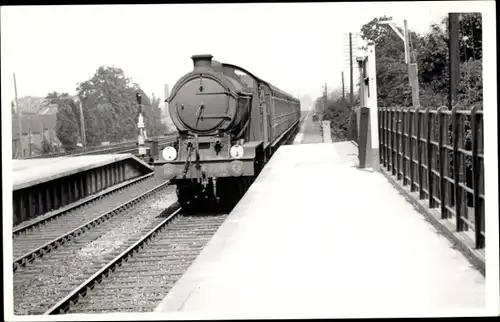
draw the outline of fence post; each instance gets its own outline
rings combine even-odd
[[[427,153],[427,172],[428,180],[427,184],[429,203],[429,208],[434,208],[433,189],[433,183],[432,160],[432,145],[431,141],[432,125],[432,116],[430,112],[430,108],[427,108],[426,111],[427,134],[426,147]]]
[[[385,151],[386,163],[386,170],[390,172],[390,156],[391,158],[390,149],[390,115],[389,108],[385,108],[384,110],[385,118],[385,147],[386,153]]]
[[[408,128],[409,150],[409,157],[410,163],[409,167],[410,175],[410,191],[413,192],[414,190],[414,167],[413,152],[414,148],[413,139],[413,120],[414,110],[410,107],[408,110],[408,122],[409,120]]]
[[[442,112],[443,107],[438,107],[437,114],[439,122],[439,131],[438,152],[439,172],[440,176],[439,180],[440,184],[440,205],[441,219],[447,219],[446,204],[445,178],[444,167],[446,158],[445,157],[445,149],[443,146],[443,140],[444,136],[443,133],[445,129],[444,119],[444,115]]]
[[[456,228],[459,233],[464,230],[463,222],[461,219],[461,199],[459,183],[460,183],[459,172],[460,165],[459,162],[458,140],[459,138],[459,123],[457,111],[457,107],[453,107],[452,110],[453,144],[453,166],[454,184],[455,206]]]
[[[392,175],[395,175],[396,173],[395,161],[394,142],[394,116],[394,108],[392,108],[391,107],[389,116],[390,120],[390,142],[391,150],[390,152],[391,158],[390,157],[391,162],[391,169]]]
[[[477,141],[478,137],[477,116],[477,106],[474,106],[471,111],[472,151],[472,161],[473,183],[473,200],[474,212],[475,234],[475,238],[476,248],[480,249],[485,247],[485,238],[481,233],[481,229],[483,225],[482,207],[480,205],[479,188],[480,176],[480,172]]]
[[[361,107],[360,110],[359,135],[359,168],[365,168],[366,164],[367,148],[368,126],[369,116],[369,108],[365,107]]]
[[[399,180],[401,179],[401,174],[400,168],[401,164],[400,159],[400,149],[401,137],[399,133],[400,133],[401,126],[400,113],[401,109],[400,108],[395,110],[395,131],[396,151],[396,179]]]
[[[465,119],[466,115],[459,113],[459,134],[460,132],[458,143],[460,163],[459,174],[461,182],[467,187],[467,156],[459,150],[465,150],[466,136]],[[465,189],[460,187],[461,198],[462,204],[461,212],[466,219],[470,220],[469,216],[468,207],[468,191]],[[469,227],[468,223],[462,220],[464,231],[468,231]]]
[[[388,136],[389,132],[389,124],[388,109],[386,108],[384,108],[384,142],[385,148],[384,146],[385,152],[385,160],[384,165],[386,168],[386,170],[389,170],[389,140]]]
[[[408,114],[409,108],[402,108],[401,136],[402,146],[402,173],[403,185],[404,187],[407,183],[407,178],[406,163],[407,165],[406,155],[407,151],[406,150],[406,146],[408,141],[408,137],[405,132],[406,128],[406,121]]]
[[[383,157],[384,152],[383,141],[384,143],[383,137],[384,139],[383,126],[384,126],[383,119],[382,109],[380,108],[377,109],[378,119],[378,125],[379,141],[379,145],[378,143],[380,153],[379,154],[379,164],[383,166],[384,162],[384,155]]]
[[[452,146],[449,140],[450,134],[449,127],[450,125],[448,119],[448,113],[443,113],[443,146],[443,172],[446,177],[452,178],[451,171],[452,157],[449,156],[452,151],[448,148]],[[452,183],[448,180],[444,180],[445,200],[448,198],[449,202],[445,202],[445,206],[446,218],[450,218],[451,215],[447,207],[448,204],[451,208],[453,205],[453,198]],[[443,106],[443,111],[449,111],[447,106]]]
[[[417,108],[417,151],[418,173],[418,177],[419,195],[419,199],[424,199],[423,182],[423,178],[422,157],[422,134],[421,127],[422,113],[421,113],[419,108]]]

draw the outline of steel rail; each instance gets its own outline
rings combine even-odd
[[[129,208],[137,203],[163,189],[170,185],[170,181],[167,181],[124,203],[116,207],[96,218],[91,220],[84,224],[53,240],[25,254],[14,260],[12,264],[13,270],[15,272],[22,267],[33,261],[37,258],[41,258],[41,257],[74,238],[82,234],[86,231],[96,226]]]
[[[13,238],[18,235],[26,232],[29,230],[34,229],[59,217],[65,215],[74,210],[78,208],[86,205],[101,198],[113,193],[117,192],[130,186],[135,183],[142,181],[153,176],[155,173],[150,173],[143,176],[126,181],[111,187],[94,195],[92,195],[69,205],[56,210],[54,213],[49,216],[39,219],[31,223],[24,226],[20,225],[20,227],[13,229]]]
[[[71,305],[76,304],[80,298],[82,298],[98,284],[111,274],[117,267],[121,266],[123,262],[127,260],[141,249],[153,238],[159,233],[180,214],[182,209],[179,204],[177,209],[164,220],[138,240],[138,241],[125,250],[92,276],[77,287],[73,291],[44,313],[43,315],[62,314],[66,313],[70,309]],[[194,197],[188,204],[198,198],[204,191],[202,193]]]
[[[73,304],[77,303],[80,298],[82,298],[98,284],[111,274],[119,266],[130,257],[144,247],[147,242],[159,233],[176,217],[180,214],[181,208],[179,207],[169,216],[146,234],[139,240],[117,256],[101,269],[71,292],[71,293],[57,303],[44,313],[43,315],[59,314],[63,314],[67,312]]]

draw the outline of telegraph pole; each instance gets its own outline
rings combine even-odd
[[[17,116],[18,121],[19,135],[19,150],[21,159],[23,159],[23,154],[22,135],[22,128],[21,113],[20,108],[18,104],[18,101],[17,86],[15,73],[13,73],[14,86],[15,94],[15,100]]]
[[[408,72],[410,85],[412,90],[412,103],[414,108],[420,107],[419,94],[419,86],[417,66],[416,62],[412,63],[411,60],[410,48],[409,47],[410,39],[408,30],[407,25],[407,20],[404,20],[405,46],[407,58]]]
[[[86,138],[85,125],[83,111],[82,103],[78,97],[77,95],[77,99],[75,101],[76,105],[77,103],[79,108],[80,113],[81,131],[81,135],[82,145],[85,152],[86,150]]]
[[[353,84],[353,65],[352,46],[352,35],[353,34],[349,33],[349,47],[350,67],[350,108],[352,109],[354,105]]]
[[[449,46],[449,58],[450,56],[449,65],[449,99],[449,109],[452,110],[453,106],[457,101],[457,90],[460,78],[460,60],[459,33],[459,13],[449,13],[449,37],[450,41]]]
[[[342,71],[342,97],[344,101],[345,99],[345,95],[344,80],[344,74]]]
[[[32,137],[31,122],[31,118],[28,118],[29,129],[28,138],[28,145],[29,155],[31,158],[32,154],[32,150],[31,148],[32,142]]]
[[[324,107],[323,111],[324,113],[327,108],[328,90],[327,92],[327,83],[325,83],[324,99]]]
[[[42,153],[43,155],[43,145],[45,140],[44,131],[44,127],[43,116],[40,116],[40,127],[41,125],[40,132],[40,137],[41,141]]]

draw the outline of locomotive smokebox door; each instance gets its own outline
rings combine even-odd
[[[219,82],[212,78],[203,77],[191,79],[180,88],[175,97],[177,113],[180,120],[188,128],[195,131],[208,132],[215,130],[228,118],[229,108],[230,105],[236,106],[235,99],[226,93],[226,90]]]

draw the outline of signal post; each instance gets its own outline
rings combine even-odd
[[[378,125],[377,87],[376,78],[375,45],[370,44],[367,49],[358,51],[356,59],[359,66],[360,78],[360,108],[356,109],[358,129],[359,166],[362,168],[369,167],[377,171],[379,170],[379,148]]]

